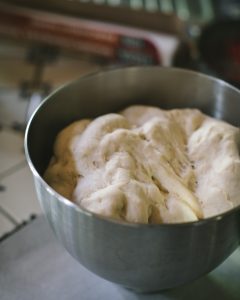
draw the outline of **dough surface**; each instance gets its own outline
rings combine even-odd
[[[220,214],[240,204],[240,160],[239,156],[240,142],[240,129],[227,123],[207,116],[195,109],[183,109],[165,110],[148,106],[132,106],[117,114],[108,114],[92,120],[80,120],[63,129],[57,136],[54,147],[54,154],[44,176],[46,182],[62,195],[90,211],[104,216],[135,223],[177,223],[194,221]]]

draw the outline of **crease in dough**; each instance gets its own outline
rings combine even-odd
[[[44,175],[45,180],[60,194],[92,212],[108,217],[135,223],[177,223],[194,221],[219,214],[240,204],[239,184],[240,180],[240,161],[239,156],[240,134],[239,129],[227,123],[207,116],[195,109],[174,109],[169,111],[149,106],[131,106],[117,114],[108,114],[92,120],[80,120],[70,125],[61,131],[57,137],[54,146],[54,154]]]

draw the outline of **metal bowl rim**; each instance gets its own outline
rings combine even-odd
[[[129,67],[125,66],[127,67],[104,68],[99,71],[90,72],[85,75],[81,76],[62,85],[46,97],[40,104],[36,109],[29,120],[25,132],[24,141],[24,145],[25,155],[30,168],[35,178],[41,182],[44,187],[52,196],[65,205],[89,217],[98,219],[100,221],[133,228],[170,228],[196,226],[202,226],[207,224],[210,222],[218,222],[229,215],[238,211],[240,212],[240,205],[229,210],[221,214],[196,221],[180,223],[171,223],[153,224],[131,223],[124,221],[118,220],[100,215],[89,211],[83,207],[77,205],[72,202],[58,193],[50,186],[46,183],[42,177],[38,172],[35,167],[30,157],[28,146],[28,139],[30,128],[35,116],[44,104],[52,98],[56,94],[62,90],[70,85],[82,80],[90,78],[96,76],[100,76],[106,73],[127,70],[127,71],[131,70],[148,69],[161,69],[168,70],[168,72],[174,72],[187,73],[195,75],[224,85],[238,93],[240,93],[240,90],[239,90],[230,84],[221,79],[198,72],[186,69],[177,68],[173,67],[151,66],[137,66]]]

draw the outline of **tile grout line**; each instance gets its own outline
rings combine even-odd
[[[16,226],[19,225],[19,224],[15,218],[6,210],[0,205],[0,213],[6,218],[14,225]]]
[[[25,167],[27,164],[26,165],[26,161],[25,159],[23,160],[6,170],[1,173],[0,174],[0,180],[2,180],[7,177],[11,175]]]
[[[1,172],[0,173],[0,182],[7,177],[15,173],[25,167],[26,163],[26,160],[24,159],[7,169]],[[12,224],[16,227],[17,225],[18,227],[19,223],[11,213],[6,209],[1,206],[1,200],[0,203],[0,215],[1,215],[5,218]],[[2,131],[7,128],[8,129],[12,129],[10,125],[5,124],[1,122],[1,126],[0,131]]]
[[[1,173],[0,174],[0,180],[1,180],[15,173],[23,168],[26,164],[26,160],[24,160],[6,170]],[[19,224],[15,218],[5,209],[0,205],[0,214],[1,214],[11,223],[15,226],[18,226]]]

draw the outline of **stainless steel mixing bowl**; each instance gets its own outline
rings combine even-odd
[[[34,177],[37,194],[43,210],[57,237],[69,252],[86,268],[106,279],[126,287],[139,291],[156,291],[175,287],[191,281],[209,272],[221,263],[238,247],[240,239],[240,207],[218,216],[197,222],[181,224],[145,225],[123,223],[98,216],[78,207],[58,194],[43,181],[42,176],[52,154],[53,142],[58,132],[72,121],[83,118],[92,118],[106,113],[118,111],[131,104],[144,104],[158,106],[164,108],[195,107],[212,116],[226,120],[236,126],[240,126],[240,91],[222,81],[195,72],[172,68],[150,67],[132,67],[96,73],[82,78],[64,86],[49,96],[40,106],[31,119],[26,130],[25,143],[26,156]]]

